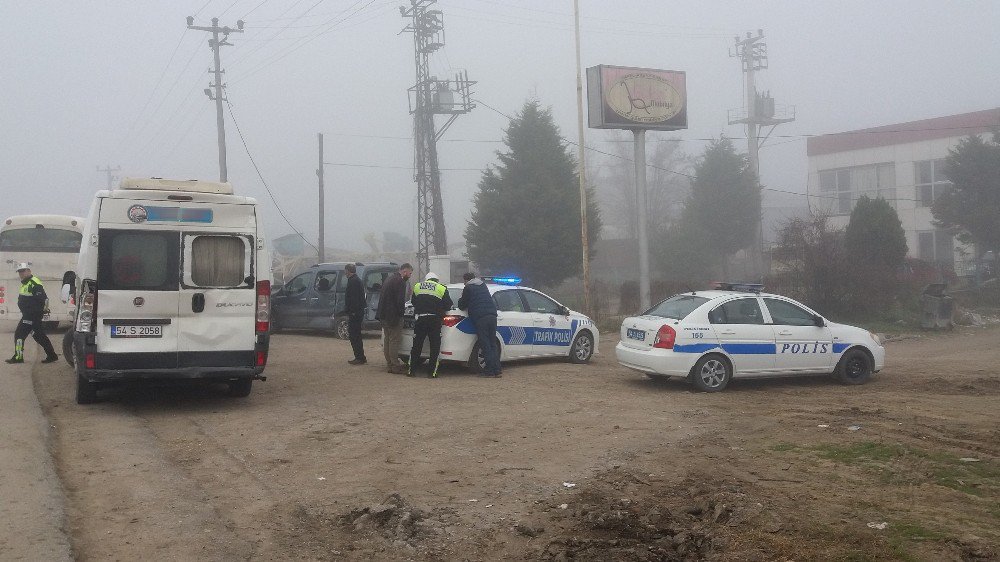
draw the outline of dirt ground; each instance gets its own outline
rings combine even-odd
[[[388,375],[378,362],[350,368],[350,344],[319,334],[275,335],[265,383],[257,382],[249,399],[231,399],[220,389],[202,386],[115,389],[103,404],[76,406],[72,373],[66,364],[34,365],[35,392],[53,428],[53,452],[67,498],[69,524],[75,557],[82,560],[276,560],[403,559],[426,560],[544,559],[561,560],[996,560],[1000,554],[1000,328],[979,328],[889,342],[887,368],[867,385],[847,388],[826,377],[735,382],[722,394],[695,393],[685,383],[654,381],[616,365],[613,334],[601,343],[601,354],[585,367],[551,360],[506,365],[502,379],[482,379],[452,366],[437,380]],[[379,339],[365,341],[369,357],[381,357]]]

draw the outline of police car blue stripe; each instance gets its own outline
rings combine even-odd
[[[841,353],[853,344],[843,343],[833,343],[832,349],[834,353]]]
[[[735,355],[770,354],[776,354],[776,345],[768,343],[728,344],[721,345],[710,343],[698,343],[700,344],[674,345],[673,351],[681,353],[702,353],[720,347],[728,353]]]

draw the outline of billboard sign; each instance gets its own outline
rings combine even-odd
[[[593,128],[614,129],[637,129],[671,131],[687,128],[686,75],[681,71],[659,70],[653,69],[600,65],[587,69],[589,126]]]

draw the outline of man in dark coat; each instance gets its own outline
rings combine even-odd
[[[47,296],[40,280],[33,275],[27,263],[20,263],[17,267],[17,272],[21,281],[18,297],[18,306],[22,316],[15,330],[15,346],[14,355],[5,362],[14,364],[24,363],[23,352],[25,338],[33,332],[33,337],[47,354],[41,363],[51,363],[58,359],[53,347],[45,332],[43,319],[47,306]]]
[[[347,276],[347,283],[345,297],[345,310],[348,316],[348,333],[354,356],[352,360],[347,361],[352,365],[364,365],[367,361],[363,347],[362,330],[367,304],[362,283],[356,272],[356,264],[345,264],[345,272]]]
[[[478,341],[481,350],[485,359],[485,367],[480,376],[493,377],[499,377],[501,368],[499,358],[499,350],[496,345],[495,341],[497,325],[497,308],[488,288],[483,280],[471,273],[467,273],[462,276],[466,283],[458,303],[458,308],[462,310],[468,310],[469,317],[476,326]]]
[[[398,359],[401,344],[402,330],[402,319],[405,309],[405,302],[408,291],[408,280],[414,270],[410,264],[405,263],[400,266],[398,271],[387,277],[382,287],[377,312],[377,319],[380,320],[383,332],[383,350],[387,365],[387,371],[391,373],[404,374],[409,370]]]

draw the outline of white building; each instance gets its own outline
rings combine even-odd
[[[930,207],[934,199],[953,187],[942,173],[944,160],[959,140],[971,134],[991,133],[1000,128],[1000,108],[814,137],[807,140],[807,150],[809,174],[807,187],[811,212],[830,215],[830,226],[841,228],[846,226],[855,203],[863,195],[884,198],[896,209],[905,232],[910,256],[954,268],[959,275],[965,275],[974,256],[945,231],[935,228]]]

